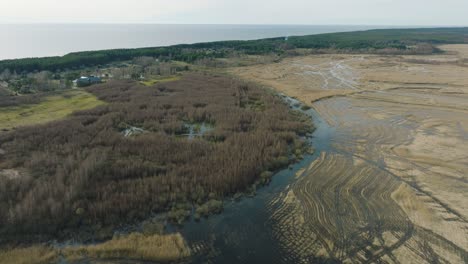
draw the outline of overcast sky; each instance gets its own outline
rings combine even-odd
[[[381,25],[468,25],[468,0],[0,0],[0,23],[172,23],[195,24],[336,24]]]

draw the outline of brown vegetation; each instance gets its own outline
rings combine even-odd
[[[109,227],[146,217],[151,213],[173,210],[190,210],[184,204],[198,204],[243,190],[255,182],[263,171],[273,171],[288,164],[291,145],[300,150],[304,144],[298,137],[310,128],[277,97],[262,89],[224,77],[196,75],[186,75],[182,80],[148,87],[131,81],[116,81],[90,87],[86,89],[108,104],[75,113],[65,120],[53,122],[43,125],[20,128],[12,132],[0,134],[0,169],[18,169],[21,173],[19,177],[0,177],[0,224],[3,243],[11,239],[31,240],[47,234],[53,235],[64,234],[78,229],[95,233],[103,227]],[[201,137],[190,139],[182,135],[186,133],[186,124],[209,123],[215,128]],[[144,132],[134,136],[126,137],[121,132],[130,126],[141,128]]]
[[[293,58],[274,64],[232,69],[233,73],[273,87],[286,94],[308,103],[324,119],[326,126],[319,129],[329,132],[326,139],[331,144],[325,147],[317,146],[316,151],[322,154],[272,204],[274,231],[289,257],[297,255],[308,263],[322,257],[330,262],[361,263],[468,263],[468,239],[467,180],[468,126],[467,111],[468,89],[467,68],[455,62],[467,58],[468,50],[466,46],[449,46],[452,53],[427,56],[321,55]]]
[[[117,236],[110,240],[100,244],[76,246],[67,246],[59,248],[43,245],[37,245],[28,247],[8,248],[0,251],[0,264],[39,264],[56,263],[61,258],[65,259],[70,263],[82,263],[81,261],[93,260],[94,261],[120,258],[130,260],[167,262],[179,260],[189,257],[191,253],[180,233],[164,235],[153,234],[151,235],[146,235],[139,233],[132,233],[130,234]]]
[[[138,260],[148,260],[165,262],[183,259],[190,256],[190,251],[183,238],[180,234],[158,235],[145,235],[138,233],[133,233],[128,235],[116,237],[102,244],[76,247],[70,247],[63,249],[61,253],[69,260],[92,259],[109,259],[120,258]]]
[[[27,104],[35,104],[40,103],[43,99],[45,97],[49,94],[48,93],[28,94],[29,95],[19,96],[14,96],[10,95],[10,91],[4,88],[0,88],[0,107],[6,107],[17,106]]]
[[[0,251],[0,264],[9,264],[13,263],[18,264],[46,264],[56,262],[58,258],[58,255],[56,251],[50,247],[46,246],[39,245],[23,248],[8,248]]]

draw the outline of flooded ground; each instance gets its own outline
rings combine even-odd
[[[316,129],[310,140],[315,150],[314,155],[306,155],[302,161],[276,174],[269,185],[258,190],[254,196],[245,196],[233,201],[226,201],[223,213],[196,221],[192,219],[182,227],[174,227],[172,231],[180,235],[190,257],[185,262],[194,263],[468,263],[468,46],[453,45],[442,47],[450,53],[435,56],[320,55],[287,59],[279,63],[232,69],[233,74],[272,87],[288,96],[284,98],[290,106],[310,116],[314,121]],[[196,136],[210,127],[199,126],[190,128],[189,138]],[[113,263],[137,263],[131,260],[108,260]],[[312,107],[308,111],[299,101]]]
[[[184,252],[184,262],[195,263],[468,263],[468,45],[451,45],[442,47],[448,53],[430,56],[324,55],[290,58],[278,63],[232,69],[234,75],[272,87],[288,96],[284,98],[292,108],[303,112],[313,119],[316,129],[310,140],[315,150],[314,155],[305,155],[302,161],[276,174],[269,185],[258,190],[254,197],[246,196],[225,203],[224,212],[199,221],[191,220],[182,227],[174,227],[168,239],[177,238],[175,250]],[[207,124],[188,124],[188,139],[200,136],[212,128]],[[75,263],[141,263],[135,260],[115,258],[98,261],[88,259]],[[138,127],[130,127],[122,133],[127,136],[144,132]],[[2,170],[0,176],[12,178],[19,176],[17,171]],[[166,235],[156,242],[156,248],[165,243]],[[308,111],[299,101],[311,107]],[[148,252],[154,252],[150,245]]]
[[[285,262],[294,258],[294,262],[314,262],[327,261],[369,263],[381,262],[396,263],[466,263],[468,259],[468,133],[468,85],[467,48],[463,46],[444,46],[452,53],[434,56],[409,56],[327,55],[293,58],[275,64],[235,69],[234,73],[244,78],[271,86],[312,106],[316,110],[311,110],[319,122],[314,145],[328,140],[325,147],[318,145],[316,157],[299,169],[285,189],[267,199],[264,206],[269,208],[266,218],[279,255],[274,262]]]
[[[268,186],[260,188],[253,196],[243,196],[237,200],[227,201],[221,214],[197,221],[193,220],[185,224],[180,231],[191,249],[192,257],[189,263],[265,263],[298,262],[297,256],[282,247],[275,233],[276,220],[273,216],[280,208],[277,199],[297,176],[318,157],[317,153],[312,155],[306,155],[302,161],[275,174]],[[328,149],[328,138],[331,134],[331,128],[317,116],[316,129],[313,135],[309,140],[318,142],[313,148],[320,150]],[[312,115],[316,114],[313,109],[305,111],[301,110],[301,104],[297,100],[290,98],[285,98],[293,109]]]

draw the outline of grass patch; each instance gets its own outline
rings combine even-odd
[[[167,82],[176,81],[180,79],[180,76],[170,76],[166,77],[154,78],[143,81],[140,81],[140,83],[146,86],[152,86],[158,83],[163,83]]]
[[[99,105],[103,104],[103,102],[99,100],[93,95],[83,90],[72,90],[55,95],[46,97],[38,104],[4,107],[0,108],[0,129],[10,129],[15,127],[38,124],[44,123],[62,118],[70,114],[75,111],[93,108]]]
[[[43,246],[32,246],[25,248],[6,249],[0,251],[0,264],[10,264],[14,263],[19,264],[43,264],[54,263],[58,258],[58,252],[51,247]]]
[[[117,259],[122,258],[135,260],[148,261],[168,262],[180,260],[190,256],[190,251],[183,238],[179,233],[175,234],[161,235],[157,234],[153,235],[146,235],[139,233],[132,233],[128,235],[117,236],[110,240],[96,245],[76,246],[68,246],[60,249],[48,246],[38,245],[20,248],[6,249],[0,251],[0,264],[9,264],[13,263],[22,264],[40,264],[55,263],[59,256],[63,256],[68,261],[72,262],[93,259]]]
[[[131,234],[117,237],[101,244],[86,246],[65,248],[61,253],[69,260],[77,260],[89,258],[92,259],[107,259],[122,258],[138,260],[169,262],[170,261],[180,260],[190,256],[190,251],[183,238],[180,234],[158,235],[152,235],[148,236],[140,233],[133,233]]]

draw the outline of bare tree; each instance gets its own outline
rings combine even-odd
[[[0,75],[0,80],[2,80],[7,81],[11,79],[12,75],[10,71],[8,70],[10,69],[5,69]]]
[[[155,59],[152,57],[145,56],[143,57],[138,57],[133,59],[133,62],[134,64],[142,66],[144,68],[145,68],[154,64],[155,63]]]
[[[126,74],[125,70],[122,68],[115,68],[111,69],[111,74],[114,79],[124,79]]]

